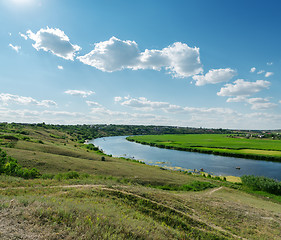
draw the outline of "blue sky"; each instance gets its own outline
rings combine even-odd
[[[99,123],[126,124],[165,125],[216,128],[247,129],[280,129],[281,115],[281,47],[280,16],[281,4],[277,1],[198,0],[190,1],[145,1],[140,1],[16,0],[0,0],[0,64],[0,122],[40,122],[66,124],[95,124]]]

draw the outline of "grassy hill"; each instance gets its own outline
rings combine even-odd
[[[281,220],[281,196],[255,191],[242,185],[216,179],[167,170],[124,159],[113,158],[105,155],[96,150],[92,150],[80,143],[69,133],[39,126],[24,126],[14,125],[0,129],[0,147],[10,156],[17,159],[19,164],[28,168],[36,167],[43,176],[39,178],[28,180],[12,176],[0,175],[0,239],[242,239],[280,239]]]

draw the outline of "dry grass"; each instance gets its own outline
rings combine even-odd
[[[10,219],[18,219],[20,225],[15,224],[22,229],[29,228],[26,234],[33,234],[35,239],[40,239],[39,232],[45,232],[45,239],[156,239],[203,239],[233,239],[241,237],[248,239],[279,239],[281,224],[281,209],[279,204],[228,188],[221,188],[199,192],[174,192],[145,187],[140,185],[123,184],[115,180],[105,179],[101,181],[97,179],[91,181],[104,184],[84,185],[72,185],[62,186],[70,182],[53,182],[42,180],[40,186],[37,180],[29,180],[36,182],[37,187],[13,188],[0,189],[0,213],[2,221],[2,232],[9,236],[15,234],[9,227],[14,222]],[[16,233],[21,234],[22,230]]]

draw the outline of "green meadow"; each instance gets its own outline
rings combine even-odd
[[[194,151],[205,153],[216,154],[220,155],[242,157],[247,158],[267,160],[276,161],[281,161],[281,141],[273,139],[249,139],[241,137],[234,137],[233,135],[219,134],[176,134],[174,135],[155,135],[133,136],[127,138],[128,140],[159,147],[179,150]]]
[[[239,183],[229,182],[222,178],[211,176],[195,175],[182,171],[175,171],[165,170],[156,166],[149,166],[133,160],[121,158],[115,158],[106,155],[93,146],[80,143],[77,136],[70,132],[52,129],[43,126],[28,126],[10,125],[1,129],[0,148],[7,153],[6,159],[15,159],[20,166],[27,169],[36,168],[40,175],[30,179],[13,176],[14,172],[0,174],[0,239],[113,239],[271,239],[280,239],[281,220],[281,183],[276,181],[251,177],[246,178]],[[214,136],[218,139],[224,136]],[[199,143],[200,136],[196,138]]]

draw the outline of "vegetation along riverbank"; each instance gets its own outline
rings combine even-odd
[[[281,162],[281,140],[272,138],[262,139],[264,138],[250,138],[246,135],[228,134],[169,134],[165,135],[155,135],[133,136],[127,137],[127,140],[158,147],[163,148],[187,151],[191,151],[226,156],[263,160],[276,161]]]

